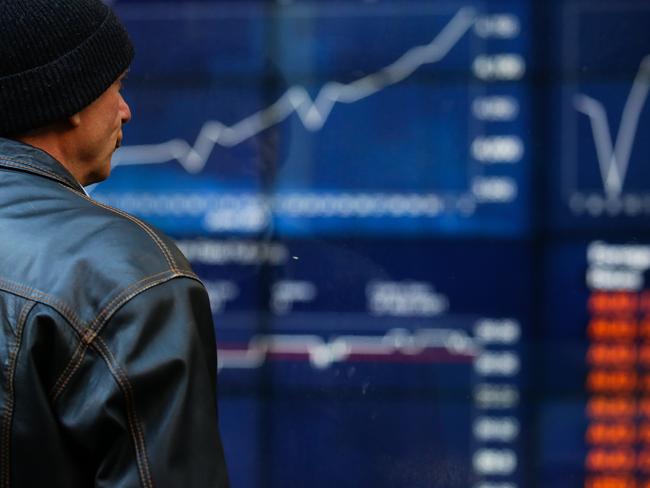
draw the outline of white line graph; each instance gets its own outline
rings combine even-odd
[[[464,7],[458,11],[430,43],[411,48],[391,64],[375,72],[347,84],[331,81],[322,86],[314,100],[304,86],[293,85],[272,105],[230,126],[214,120],[205,122],[193,146],[183,139],[173,139],[159,144],[126,146],[117,151],[113,160],[113,167],[131,165],[159,164],[174,160],[178,161],[188,173],[199,173],[204,169],[216,145],[232,147],[283,121],[293,114],[297,114],[305,128],[311,131],[321,130],[337,103],[352,104],[375,94],[410,77],[420,67],[440,61],[453,49],[473,26],[477,18],[477,12],[472,7]]]
[[[475,340],[462,330],[446,329],[421,329],[412,333],[402,329],[392,329],[382,336],[339,336],[327,341],[318,335],[264,335],[254,336],[244,348],[233,349],[223,348],[218,351],[220,368],[229,368],[252,369],[262,366],[269,356],[274,354],[295,355],[306,355],[314,367],[324,369],[337,362],[342,362],[354,355],[390,356],[398,353],[410,356],[420,355],[433,348],[443,349],[450,354],[472,358],[478,355],[479,349]]]
[[[605,192],[609,198],[614,199],[620,198],[628,172],[631,154],[638,131],[639,122],[642,111],[646,104],[650,89],[650,55],[643,58],[624,107],[620,124],[615,143],[613,141],[607,114],[605,107],[600,101],[583,94],[574,96],[574,105],[578,111],[589,117],[595,144],[600,173],[603,181]]]

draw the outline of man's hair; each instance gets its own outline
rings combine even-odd
[[[0,6],[0,135],[23,133],[45,126],[75,114],[98,98],[129,66],[134,56],[133,46],[126,31],[111,9],[98,0],[2,0]]]

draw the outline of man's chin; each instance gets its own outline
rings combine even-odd
[[[91,185],[103,182],[110,176],[111,170],[111,164],[110,159],[105,166],[100,170],[94,172],[88,175],[86,181],[83,186]]]
[[[107,175],[106,177],[100,178],[92,178],[88,179],[86,183],[83,184],[84,187],[87,187],[96,185],[103,182],[104,181],[109,177]]]

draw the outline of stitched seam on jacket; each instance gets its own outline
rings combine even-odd
[[[93,339],[100,333],[102,329],[108,322],[116,311],[126,303],[140,294],[152,288],[177,278],[188,278],[192,280],[197,281],[203,285],[196,277],[193,273],[186,273],[178,270],[176,273],[170,275],[151,282],[132,292],[127,295],[121,295],[122,297],[119,302],[115,300],[112,309],[107,311],[102,321],[98,323],[96,327],[93,331]]]
[[[105,306],[102,309],[89,325],[89,329],[96,330],[96,325],[107,321],[106,317],[113,311],[111,309],[118,307],[115,303],[128,301],[128,298],[124,300],[125,297],[132,297],[144,290],[146,286],[145,283],[154,279],[154,283],[158,283],[160,279],[170,279],[177,275],[175,272],[168,271],[164,271],[144,278],[129,286],[116,296]],[[143,286],[142,290],[137,289]]]
[[[43,176],[45,176],[53,179],[68,186],[72,183],[71,182],[57,174],[52,171],[45,169],[24,161],[20,161],[10,158],[3,156],[0,160],[1,165],[12,168],[21,169],[33,172]]]
[[[57,399],[63,391],[74,374],[80,366],[85,356],[88,346],[87,342],[80,341],[76,349],[66,367],[57,380],[51,391],[50,396],[53,402]]]
[[[29,313],[37,303],[28,301],[21,310],[18,321],[16,333],[16,341],[15,346],[11,348],[9,355],[9,364],[7,380],[7,386],[8,396],[6,405],[3,414],[1,430],[2,434],[2,457],[0,479],[0,487],[5,488],[10,488],[11,484],[10,464],[11,428],[15,403],[15,397],[14,381],[17,359],[22,343],[24,327]]]
[[[125,399],[129,432],[133,441],[136,454],[136,460],[142,484],[146,488],[154,488],[149,465],[149,461],[147,455],[144,435],[136,412],[132,386],[131,385],[126,374],[122,371],[113,355],[101,337],[97,337],[91,346],[101,355],[121,389]]]
[[[117,214],[125,218],[134,223],[144,230],[155,243],[163,254],[172,271],[179,272],[181,271],[177,267],[173,257],[170,251],[161,239],[143,222],[127,213],[96,201],[85,195],[79,193],[68,187],[69,186],[62,185],[63,187],[88,201],[89,202],[99,207]]]
[[[189,275],[180,273],[176,273],[151,282],[128,294],[121,293],[101,312],[106,314],[95,330],[92,325],[85,330],[84,337],[51,391],[51,399],[55,401],[63,392],[82,363],[89,345],[93,342],[103,327],[110,319],[115,311],[137,295],[153,287],[179,277],[186,277],[191,279],[195,279],[194,275]],[[129,287],[128,290],[160,275],[166,275],[171,272],[168,271],[146,278]],[[112,310],[107,310],[113,303]],[[98,322],[98,317],[92,323]]]
[[[0,288],[30,300],[43,303],[50,306],[64,317],[79,336],[83,338],[83,328],[82,323],[76,314],[67,304],[52,296],[31,287],[0,278]]]

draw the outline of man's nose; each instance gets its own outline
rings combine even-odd
[[[132,114],[130,108],[128,104],[124,99],[125,98],[121,98],[120,105],[121,117],[123,125],[124,124],[128,123],[131,119],[132,118]]]

